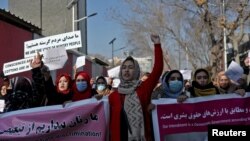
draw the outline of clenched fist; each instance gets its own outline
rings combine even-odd
[[[157,35],[151,34],[151,39],[154,44],[160,44],[160,39],[159,35]]]

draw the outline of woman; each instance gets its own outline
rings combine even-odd
[[[133,141],[131,140],[142,141],[146,140],[149,141],[153,139],[151,133],[152,127],[150,127],[150,114],[147,109],[149,104],[150,104],[152,92],[159,79],[162,72],[163,66],[163,61],[161,45],[159,36],[155,35],[151,35],[151,39],[154,44],[155,48],[155,62],[153,70],[150,75],[148,79],[143,82],[140,86],[138,86],[140,74],[140,68],[138,62],[131,57],[126,58],[123,62],[120,68],[119,77],[121,82],[118,87],[118,90],[114,92],[109,95],[110,111],[110,135],[111,141]]]
[[[51,105],[62,104],[68,101],[72,100],[73,93],[71,89],[72,81],[70,74],[64,73],[60,75],[56,78],[55,86],[54,87],[53,82],[51,76],[46,83],[46,88],[50,91],[46,93],[47,95],[48,100],[48,104],[46,105]]]
[[[202,68],[201,69],[197,69],[194,74],[194,80],[192,82],[192,86],[188,89],[192,97],[207,96],[212,95],[219,94],[219,90],[218,89],[211,81],[210,76],[207,70],[206,70]]]
[[[95,89],[97,93],[97,95],[102,96],[108,96],[111,92],[109,88],[106,80],[105,77],[101,76],[99,76],[96,80],[96,84]]]
[[[72,87],[73,93],[72,101],[76,101],[86,99],[91,98],[93,94],[92,95],[93,91],[92,93],[92,87],[90,83],[90,77],[88,73],[84,71],[81,71],[76,73],[74,82]]]
[[[165,98],[176,98],[179,102],[179,99],[185,98],[186,97],[184,89],[184,81],[183,76],[179,70],[172,70],[167,73],[164,74],[162,78],[162,82],[161,86],[157,88],[158,89],[154,91],[152,95],[152,99]]]
[[[44,79],[40,69],[41,65],[41,57],[39,53],[30,63],[30,65],[32,69],[32,78],[33,82],[28,78],[20,76],[18,77],[12,78],[10,81],[11,88],[11,92],[6,94],[5,101],[5,107],[4,112],[8,112],[18,110],[36,107],[43,106],[45,101],[45,94]]]
[[[245,90],[240,88],[240,87],[230,81],[230,80],[226,75],[224,71],[222,71],[218,73],[217,76],[216,80],[217,80],[216,86],[217,86],[221,94],[234,93],[236,93],[242,96],[246,95],[245,94]]]

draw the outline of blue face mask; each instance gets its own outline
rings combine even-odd
[[[81,82],[76,82],[76,86],[78,91],[81,92],[85,91],[87,89],[87,85],[88,86],[86,81],[79,81]]]
[[[183,85],[182,81],[176,80],[172,81],[169,81],[169,88],[171,92],[176,93],[183,89]]]
[[[106,88],[104,84],[98,84],[97,86],[97,90],[102,91]]]

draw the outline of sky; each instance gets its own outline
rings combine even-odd
[[[87,0],[87,15],[89,15],[96,12],[97,14],[98,15],[85,19],[87,20],[87,24],[88,54],[100,54],[106,57],[107,58],[111,58],[112,56],[112,47],[109,43],[113,38],[117,38],[114,42],[114,50],[118,50],[114,52],[114,56],[121,56],[125,50],[119,50],[121,48],[125,47],[125,44],[124,31],[120,25],[113,21],[108,18],[109,16],[107,11],[112,7],[113,8],[119,8],[119,10],[122,6],[121,1],[117,0]],[[0,8],[7,8],[8,6],[8,0],[0,0]]]
[[[98,14],[95,16],[87,19],[88,35],[88,52],[89,54],[94,53],[98,53],[109,58],[111,58],[112,54],[112,45],[108,44],[113,38],[117,38],[114,42],[114,50],[118,50],[126,46],[125,44],[126,42],[124,36],[124,31],[121,26],[112,20],[109,19],[108,10],[110,8],[117,8],[121,9],[122,7],[121,1],[117,0],[87,0],[87,15],[93,13],[97,12]],[[125,50],[124,48],[123,50],[117,51],[114,52],[114,56],[121,56]]]

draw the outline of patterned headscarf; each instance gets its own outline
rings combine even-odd
[[[122,94],[129,94],[133,93],[133,92],[137,86],[139,82],[138,83],[140,76],[140,70],[139,63],[134,59],[130,56],[126,58],[123,62],[120,68],[119,76],[120,80],[120,83],[118,87],[118,92]],[[134,68],[135,70],[133,76],[133,80],[131,81],[127,81],[123,79],[122,74],[122,67],[126,61],[132,61],[134,64]]]

